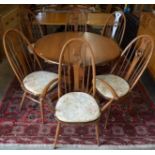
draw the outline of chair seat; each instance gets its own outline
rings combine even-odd
[[[31,73],[24,78],[23,81],[24,88],[31,92],[35,95],[36,95],[36,96],[41,94],[46,85],[51,81],[58,77],[59,76],[55,73],[44,71],[38,71]],[[55,84],[54,82],[53,87]],[[51,87],[52,89],[52,86]]]
[[[99,92],[102,95],[107,98],[108,98],[112,99],[113,97],[113,96],[110,90],[106,88],[104,84],[100,81],[102,80],[106,81],[115,91],[119,98],[120,97],[121,97],[127,94],[129,90],[129,88],[130,88],[128,83],[122,78],[118,76],[112,74],[108,74],[106,75],[100,75],[96,76],[96,88]]]
[[[56,110],[55,115],[58,120],[65,122],[71,123],[75,123],[88,122],[96,120],[100,115],[100,110],[98,105],[94,98],[90,95],[86,93],[80,92],[72,92],[64,95],[59,99],[56,105]]]

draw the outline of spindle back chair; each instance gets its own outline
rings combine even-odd
[[[20,14],[21,29],[24,34],[29,40],[31,43],[35,43],[36,41],[42,37],[43,37],[43,31],[40,24],[39,23],[36,19],[34,13],[31,11],[27,9],[22,9],[21,13]]]
[[[86,32],[87,30],[87,13],[83,11],[79,10],[73,10],[72,12],[68,14],[67,19],[68,17],[67,22],[65,26],[65,31],[80,32]]]
[[[8,60],[17,78],[21,85],[25,76],[38,69],[42,69],[42,67],[36,55],[34,53],[33,55],[29,53],[28,48],[28,47],[32,49],[30,50],[33,51],[33,48],[30,43],[24,35],[19,30],[15,29],[11,29],[7,31],[6,31],[3,37],[3,44],[5,53]]]
[[[93,97],[95,94],[95,75],[96,71],[95,68],[95,64],[93,52],[91,46],[85,41],[79,38],[73,38],[66,42],[63,47],[62,50],[59,61],[59,65],[58,72],[59,76],[58,85],[59,97],[60,97],[62,93],[62,89],[61,88],[63,84],[64,86],[65,93],[72,91],[80,91],[89,93],[91,88],[93,91]],[[91,84],[93,86],[90,86],[90,82]]]
[[[111,16],[108,17],[105,23],[105,25],[102,30],[101,33],[101,35],[111,38],[116,41],[119,45],[121,45],[125,31],[126,25],[126,19],[124,13],[121,11],[116,11],[112,13]]]
[[[153,52],[154,44],[153,39],[148,35],[141,35],[132,40],[124,50],[121,55],[121,56],[117,61],[113,68],[112,67],[111,73],[112,73],[121,77],[126,80],[129,84],[130,86],[130,90],[134,87],[143,73],[147,66],[151,57]]]
[[[40,63],[35,53],[31,54],[29,51],[30,48],[33,53],[34,50],[32,46],[25,36],[24,37],[23,33],[18,30],[14,29],[9,29],[11,30],[6,31],[3,36],[3,44],[5,53],[8,60],[11,66],[11,67],[15,74],[24,92],[20,103],[20,111],[22,108],[23,103],[25,99],[26,98],[27,98],[35,102],[39,103],[40,107],[42,122],[44,122],[43,111],[43,106],[44,96],[41,94],[45,91],[44,90],[50,81],[51,86],[52,85],[48,91],[56,84],[57,78],[57,74],[51,72],[43,71]],[[55,83],[54,84],[54,85],[51,84]]]
[[[93,52],[91,46],[84,40],[80,38],[75,38],[68,40],[64,45],[61,51],[61,54],[59,59],[58,78],[58,95],[59,99],[56,105],[56,110],[55,115],[58,122],[55,136],[54,147],[55,149],[61,125],[62,124],[66,124],[71,125],[69,124],[75,125],[86,124],[90,123],[95,124],[96,132],[96,137],[98,145],[99,143],[99,129],[98,124],[100,113],[100,111],[97,103],[94,98],[96,89],[95,86],[96,78],[95,80],[96,73],[95,66],[95,62]],[[89,107],[86,105],[91,103],[87,99],[89,98],[93,98],[93,103],[96,108],[97,108],[98,114],[93,120],[81,121],[81,116],[83,120],[85,113],[81,112],[84,108],[87,112],[93,110],[95,108]],[[59,114],[57,114],[62,112],[65,115],[63,111],[68,110],[67,115],[74,115],[73,113],[77,110],[78,112],[83,114],[73,117],[77,117],[79,118],[75,121],[71,121],[69,120],[65,121],[59,118]],[[79,98],[83,100],[85,100],[84,105],[81,105],[81,103],[78,103],[76,110],[74,111],[70,110],[74,107],[74,104],[81,101],[77,101],[76,98],[79,95],[79,92],[81,96],[81,92],[82,94],[83,95]],[[64,99],[66,95],[71,96],[72,96],[73,101],[75,97],[75,99],[75,102],[70,101],[69,97],[67,101],[71,103],[69,104],[64,101],[61,102],[59,101]],[[66,105],[66,110],[62,108],[60,111],[59,107]],[[85,97],[90,93],[89,97],[86,99]],[[94,115],[93,111],[90,115]],[[77,96],[73,96],[76,94]],[[87,108],[85,109],[86,106]]]
[[[122,99],[129,94],[129,93],[134,87],[137,83],[145,70],[151,58],[153,52],[154,46],[154,42],[151,36],[147,35],[140,35],[131,41],[126,48],[125,48],[120,57],[115,64],[112,69],[110,73],[111,74],[97,76],[97,82],[95,83],[98,83],[96,87],[100,94],[104,97],[109,99],[107,106],[103,106],[101,110],[104,111],[108,106],[109,108],[108,113],[105,124],[105,128],[106,128],[108,121],[109,116],[111,107],[111,104],[115,101],[119,102],[120,99]],[[108,85],[109,86],[111,90],[111,95],[110,93],[104,86],[104,85]],[[99,81],[101,80],[102,82]]]

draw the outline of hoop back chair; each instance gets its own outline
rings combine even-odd
[[[33,51],[33,48],[30,43],[24,35],[18,30],[14,29],[10,29],[4,33],[3,40],[3,44],[5,53],[10,65],[20,84],[24,92],[20,104],[20,110],[26,97],[30,99],[35,102],[39,103],[40,105],[41,114],[42,120],[43,122],[43,98],[40,97],[43,91],[45,86],[52,80],[56,81],[55,79],[57,78],[57,74],[45,71],[42,70],[42,67],[35,53],[32,54],[29,52],[27,47],[31,48],[31,51]],[[38,97],[38,99],[34,98]],[[33,95],[34,97],[31,96]]]
[[[123,38],[126,26],[126,19],[124,13],[121,11],[115,11],[115,12],[111,14],[112,15],[108,17],[105,23],[105,25],[102,30],[101,33],[101,35],[111,38],[116,41],[119,45],[121,45]]]
[[[20,20],[21,24],[21,29],[24,34],[29,40],[31,43],[35,43],[36,41],[42,37],[43,37],[43,31],[41,27],[41,26],[36,19],[34,13],[27,9],[23,9],[21,12],[21,16]]]
[[[143,73],[149,62],[153,51],[154,45],[153,38],[152,40],[151,36],[145,35],[141,35],[137,37],[125,48],[125,49],[120,58],[117,62],[113,68],[111,72],[112,73],[119,76],[123,78],[127,81],[130,86],[130,89],[133,89],[139,79]]]
[[[62,81],[64,80],[63,84],[65,89],[65,93],[72,91],[80,91],[89,93],[90,91],[89,83],[91,79],[93,83],[92,87],[93,92],[92,95],[95,96],[95,88],[94,84],[95,74],[95,65],[94,58],[93,54],[92,49],[89,44],[85,41],[81,39],[76,38],[70,40],[63,46],[62,51],[63,51],[60,56],[59,63],[60,63],[58,72],[59,74],[59,82],[58,86],[59,96],[60,98],[62,93],[62,89],[60,89],[62,85]],[[72,81],[72,83],[70,82],[68,81]],[[73,77],[72,78],[72,79],[69,78]],[[85,77],[88,76],[87,78]]]
[[[104,75],[99,75],[98,74],[96,83],[97,83],[96,87],[99,93],[106,98],[110,100],[108,106],[111,107],[111,103],[115,100],[117,101],[121,98],[125,97],[134,87],[137,83],[147,66],[152,55],[154,44],[153,39],[148,35],[140,35],[131,41],[126,48],[125,48],[120,57],[112,69],[110,74]],[[105,85],[109,85],[110,89],[111,87],[111,92],[105,88]],[[106,127],[109,115],[109,113],[106,120],[105,127]],[[106,110],[103,106],[102,111]]]
[[[78,31],[81,32],[86,32],[87,30],[87,23],[86,25],[87,19],[87,13],[83,11],[79,10],[73,10],[72,12],[68,14],[67,19],[68,17],[67,22],[65,26],[65,31],[78,32]]]
[[[28,46],[33,50],[32,46],[31,45],[27,39],[20,31],[15,29],[11,29],[4,34],[3,38],[3,42],[5,53],[10,64],[17,78],[21,85],[24,77],[28,75],[30,73],[38,69],[42,69],[42,67],[36,55],[30,55],[28,52]]]
[[[94,59],[93,52],[89,44],[85,41],[79,38],[75,38],[67,41],[64,45],[61,51],[61,54],[59,60],[59,66],[58,71],[59,75],[58,80],[58,97],[59,97],[55,110],[55,116],[58,121],[55,138],[54,145],[54,149],[56,146],[60,128],[63,123],[68,125],[73,124],[77,125],[78,124],[94,123],[96,127],[96,135],[98,145],[99,143],[99,139],[98,122],[100,114],[99,106],[98,105],[94,98],[96,89],[95,86],[95,76],[96,72],[95,71],[95,63]]]

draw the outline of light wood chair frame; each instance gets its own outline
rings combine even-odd
[[[65,32],[69,31],[74,32],[87,32],[87,16],[88,16],[86,12],[79,10],[73,10],[72,12],[68,13],[67,18],[67,22],[65,26]]]
[[[65,53],[67,53],[67,51],[65,51],[68,45],[71,44],[71,43],[77,41],[75,42],[80,42],[86,44],[86,45],[89,49],[89,51],[91,58],[92,75],[92,86],[89,90],[89,92],[87,89],[86,93],[91,93],[93,97],[94,95],[95,97],[96,90],[95,85],[96,81],[95,79],[96,75],[95,62],[93,52],[91,46],[84,40],[80,38],[74,38],[69,40],[64,44],[64,45],[61,51],[60,58],[59,58],[58,79],[58,95],[59,99],[61,97],[63,93],[61,87],[62,89],[62,73],[63,75],[62,71],[64,66],[63,59]],[[54,148],[56,148],[56,146],[60,130],[61,124],[74,125],[83,125],[91,123],[89,124],[95,124],[96,134],[96,138],[98,146],[99,144],[99,128],[98,124],[99,122],[99,118],[96,120],[91,122],[81,123],[70,123],[64,122],[60,120],[59,120],[56,118],[58,122],[56,130],[55,138],[54,143]],[[76,67],[73,69],[77,70],[74,72],[78,77],[78,74],[80,74],[78,70],[75,69]],[[76,86],[72,89],[76,89],[74,90],[77,91]],[[73,82],[77,82],[77,78],[76,80]],[[67,93],[66,91],[65,89],[65,93]]]
[[[73,41],[81,41],[86,43],[90,50],[92,61],[92,87],[90,87],[89,92],[86,88],[86,93],[88,93],[92,95],[95,99],[96,91],[96,72],[95,61],[92,48],[91,47],[87,42],[80,38],[74,38],[69,40],[64,44],[64,45],[61,51],[61,54],[59,59],[58,78],[58,97],[59,99],[62,95],[61,87],[62,83],[62,79],[61,77],[62,71],[64,64],[62,60],[64,55],[66,46]],[[56,118],[58,122],[56,130],[55,138],[54,143],[54,148],[56,148],[56,146],[60,130],[61,126],[61,124],[68,125],[82,125],[91,124],[95,124],[96,136],[96,140],[98,145],[100,145],[99,139],[99,135],[100,131],[99,128],[99,124],[100,116],[99,118],[95,120],[90,122],[80,123],[69,123],[61,121]],[[117,100],[117,95],[112,87],[107,83],[103,81],[103,82],[105,86],[115,97]],[[103,112],[107,110],[111,104],[112,101],[108,101],[100,110],[102,112]],[[79,75],[80,73],[76,71],[74,74]],[[89,79],[90,73],[91,72],[88,72],[88,76],[87,76]],[[78,88],[74,87],[75,91],[77,91],[77,89]],[[77,83],[77,80],[74,80],[74,83]],[[86,80],[90,81],[88,79]],[[64,78],[66,78],[65,76]]]
[[[128,92],[123,96],[119,98],[116,92],[108,83],[103,80],[102,81],[103,85],[105,85],[109,87],[109,91],[111,88],[111,92],[113,95],[113,99],[109,99],[107,106],[103,106],[101,110],[102,112],[106,110],[108,106],[108,110],[105,125],[105,129],[107,126],[108,120],[110,113],[111,106],[114,101],[117,102],[119,102],[119,100],[123,100],[132,90],[135,86],[143,73],[145,70],[151,58],[153,52],[154,46],[154,42],[152,37],[148,35],[140,35],[131,41],[127,46],[122,53],[120,57],[113,67],[110,73],[121,77],[128,82],[128,83],[130,87]],[[121,63],[121,67],[120,65]],[[121,70],[122,68],[122,72]]]
[[[31,72],[33,72],[34,71],[30,69],[31,65],[29,61],[27,60],[30,60],[30,57],[28,58],[27,59],[25,54],[22,55],[24,59],[23,61],[19,60],[18,64],[16,60],[20,58],[15,59],[17,55],[14,55],[15,60],[12,60],[10,53],[9,55],[9,50],[7,46],[8,41],[7,39],[7,35],[10,33],[16,33],[25,43],[27,47],[31,48],[31,51],[34,51],[32,46],[28,40],[23,34],[23,33],[16,29],[11,29],[7,31],[6,31],[3,36],[3,45],[6,56],[11,67],[21,86],[21,87],[24,92],[22,96],[22,98],[20,104],[20,109],[21,111],[25,98],[27,98],[33,101],[34,102],[38,103],[40,105],[41,117],[43,123],[44,123],[44,119],[43,108],[44,100],[46,96],[45,93],[38,95],[34,94],[26,89],[24,86],[23,81],[24,77],[30,73]],[[31,57],[33,56],[35,61],[32,62],[35,63],[36,61],[36,65],[40,68],[38,69],[42,70],[42,67],[35,53],[31,54],[27,51],[26,52],[27,55],[28,53]],[[51,84],[55,83],[56,85],[57,79],[50,81]],[[21,67],[24,67],[27,72],[21,72],[24,70],[19,68]],[[15,52],[16,51],[13,45],[12,45],[13,47],[11,52]],[[27,65],[26,66],[22,66],[24,62],[25,59]],[[24,50],[23,47],[22,45],[22,50]],[[12,55],[16,53],[12,53],[11,53]],[[21,52],[25,52],[26,51],[21,51]],[[9,47],[10,49],[12,48],[10,47]],[[53,88],[55,86],[54,84]],[[45,91],[46,90],[42,91],[45,92]],[[46,93],[47,95],[47,92]]]
[[[103,27],[101,31],[101,35],[103,35],[111,38],[115,40],[116,40],[116,41],[120,46],[123,40],[124,35],[126,27],[126,18],[123,12],[121,11],[116,11],[114,12],[109,16],[105,22],[105,26]],[[115,17],[117,13],[120,13],[121,14],[120,19],[117,19],[120,21],[115,21]],[[113,31],[115,27],[117,27],[116,29],[114,34],[112,34],[112,30]],[[119,27],[119,30],[116,30],[118,29]],[[107,31],[109,32],[106,32]],[[121,32],[118,32],[119,31]]]
[[[36,42],[36,41],[42,37],[43,37],[44,34],[41,26],[39,22],[36,20],[35,15],[31,10],[27,9],[22,9],[21,12],[20,23],[21,21],[21,29],[24,34],[29,40],[32,43]],[[37,32],[34,32],[34,28],[37,28]]]

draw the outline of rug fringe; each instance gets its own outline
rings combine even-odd
[[[126,150],[130,149],[135,150],[143,149],[147,150],[151,149],[155,149],[155,144],[139,145],[104,145],[100,146],[94,145],[77,145],[79,144],[73,145],[75,144],[71,145],[67,144],[66,145],[58,144],[58,149],[61,150],[95,150],[93,149],[104,150],[102,149],[107,150]],[[53,145],[49,144],[0,144],[0,150],[26,150],[24,149],[33,150],[51,150],[53,149]]]

